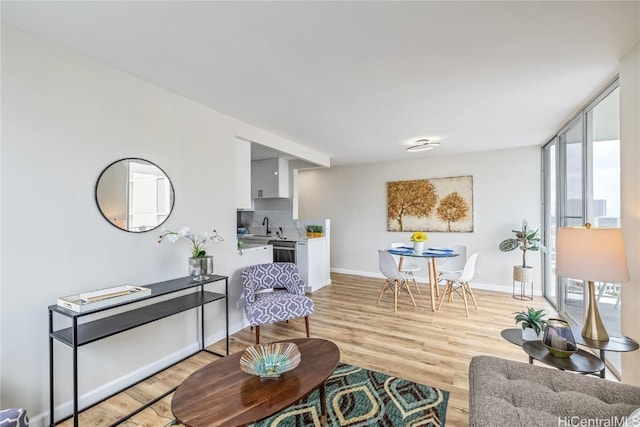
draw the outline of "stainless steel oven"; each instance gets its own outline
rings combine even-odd
[[[296,251],[296,241],[280,240],[272,240],[267,243],[273,246],[273,262],[288,262],[295,263],[297,262]]]

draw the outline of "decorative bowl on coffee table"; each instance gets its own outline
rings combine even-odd
[[[269,379],[278,378],[283,373],[291,370],[298,366],[300,362],[300,353],[297,347],[294,343],[286,342],[277,342],[279,343],[261,344],[251,346],[246,349],[240,360],[240,367],[243,372]]]
[[[552,318],[547,321],[544,331],[542,343],[553,356],[561,358],[568,358],[578,350],[569,323],[561,319]]]

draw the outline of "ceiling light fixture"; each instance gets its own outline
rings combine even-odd
[[[415,144],[407,148],[408,153],[409,152],[417,152],[429,150],[434,148],[440,145],[440,143],[438,142],[434,142],[430,141],[427,139],[420,139],[415,142]]]

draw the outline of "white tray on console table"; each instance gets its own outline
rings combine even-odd
[[[120,303],[141,298],[151,294],[151,289],[144,287],[129,285],[123,285],[114,287],[63,297],[57,298],[57,305],[70,310],[75,311],[80,313],[101,308]]]

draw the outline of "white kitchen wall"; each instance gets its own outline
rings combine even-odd
[[[94,186],[100,172],[113,161],[125,157],[142,157],[155,163],[167,173],[175,187],[175,209],[165,226],[173,229],[186,225],[199,233],[215,227],[226,240],[208,251],[215,257],[215,273],[230,276],[230,320],[232,327],[241,327],[244,313],[235,306],[240,294],[238,272],[244,261],[236,249],[235,142],[237,136],[264,144],[318,164],[328,165],[330,158],[226,116],[146,82],[103,65],[7,25],[2,24],[2,83],[1,232],[1,379],[0,399],[3,407],[26,407],[34,426],[42,425],[48,409],[48,339],[47,306],[55,303],[57,297],[128,283],[142,285],[187,275],[188,242],[157,243],[159,232],[129,233],[114,228],[100,215],[94,200]],[[175,360],[196,343],[197,318],[194,310],[79,348],[80,391],[91,399],[121,383],[137,378],[157,362]],[[56,343],[56,403],[68,410],[71,396],[71,351]],[[206,308],[207,339],[221,339],[224,329],[223,305],[214,303]]]
[[[405,161],[334,167],[330,169],[301,171],[299,175],[299,216],[316,216],[330,218],[332,222],[331,271],[379,276],[377,249],[387,248],[392,242],[407,242],[411,232],[387,232],[387,182],[392,181],[473,175],[474,232],[469,233],[428,233],[430,246],[469,245],[469,254],[480,252],[474,282],[487,288],[512,292],[512,265],[521,264],[521,251],[503,253],[498,250],[498,245],[504,238],[513,237],[512,228],[519,228],[523,218],[528,219],[530,226],[539,228],[541,215],[541,186],[540,147],[488,152],[446,157],[428,157]],[[535,269],[535,293],[541,293],[541,259],[538,253],[527,254],[527,260]],[[418,276],[427,281],[426,263]]]

